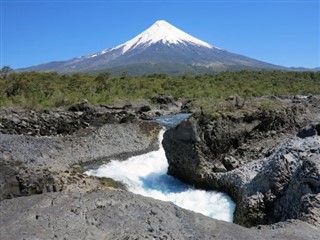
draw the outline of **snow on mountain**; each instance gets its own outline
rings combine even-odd
[[[27,71],[35,71],[82,72],[97,72],[106,70],[115,71],[114,68],[120,68],[125,70],[134,67],[143,69],[138,73],[143,73],[147,65],[156,66],[159,70],[155,70],[156,72],[161,71],[165,72],[169,65],[172,69],[175,63],[178,70],[170,69],[174,72],[184,72],[184,69],[189,69],[193,67],[203,67],[209,71],[219,70],[236,69],[259,68],[277,69],[282,67],[263,62],[223,50],[196,38],[186,33],[163,20],[159,20],[146,30],[130,40],[115,47],[106,49],[100,52],[85,56],[74,58],[66,61],[54,62],[27,68],[20,70]]]
[[[130,40],[113,48],[106,49],[98,53],[93,54],[88,57],[92,58],[109,52],[113,50],[121,49],[123,54],[129,50],[133,50],[135,48],[143,46],[145,48],[153,44],[160,42],[167,45],[174,44],[184,44],[182,45],[190,44],[203,47],[212,49],[213,48],[218,48],[211,45],[188,34],[172,25],[164,20],[158,20],[150,27],[146,30]]]
[[[122,47],[122,53],[124,53],[131,49],[135,48],[135,47],[143,45],[147,47],[158,42],[162,42],[164,44],[185,44],[187,43],[204,47],[209,48],[213,48],[213,46],[190,35],[184,32],[163,20],[159,20],[146,30],[132,39],[114,48],[117,49]]]

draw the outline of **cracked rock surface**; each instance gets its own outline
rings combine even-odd
[[[278,225],[271,228],[249,229],[233,224],[208,218],[200,214],[185,210],[170,203],[144,197],[120,190],[106,190],[86,194],[76,193],[49,193],[6,200],[0,202],[0,233],[1,239],[68,239],[176,239],[244,239],[248,240],[271,239],[317,239],[320,233],[319,229],[315,229],[299,220],[289,224]]]

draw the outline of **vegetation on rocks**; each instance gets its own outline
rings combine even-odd
[[[105,186],[118,189],[126,189],[125,185],[122,183],[118,181],[116,181],[110,178],[106,177],[100,177],[102,178],[97,178],[102,185]]]
[[[69,106],[84,99],[86,99],[93,104],[110,103],[115,103],[120,100],[129,101],[140,99],[151,99],[154,95],[162,94],[184,99],[196,99],[195,104],[203,106],[211,105],[222,100],[231,95],[237,95],[244,99],[261,96],[270,95],[320,94],[320,72],[297,72],[275,71],[239,71],[235,72],[223,72],[215,74],[171,76],[163,74],[156,74],[133,77],[129,76],[125,73],[118,77],[113,77],[107,72],[96,74],[90,74],[76,73],[67,75],[63,75],[53,72],[48,73],[32,72],[7,72],[0,77],[0,106],[14,106],[36,108],[51,108],[65,106]]]

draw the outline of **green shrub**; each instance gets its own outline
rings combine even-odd
[[[222,100],[231,95],[238,95],[244,100],[259,96],[270,95],[295,95],[320,94],[320,72],[261,71],[227,71],[214,74],[173,76],[169,76],[164,74],[155,74],[144,76],[129,77],[124,71],[123,76],[110,78],[110,74],[108,72],[97,74],[99,75],[82,73],[66,74],[34,72],[10,72],[0,79],[0,106],[26,106],[34,108],[66,107],[79,101],[82,99],[86,99],[93,104],[106,103],[113,103],[120,99],[126,101],[132,101],[140,99],[149,99],[155,95],[161,94],[173,96],[174,98],[191,99],[196,100],[195,105],[202,106],[205,110],[214,111],[216,105]]]

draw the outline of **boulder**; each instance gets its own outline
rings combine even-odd
[[[94,107],[95,106],[93,106],[87,101],[83,101],[83,102],[75,104],[68,108],[70,109],[67,110],[71,111],[76,112],[87,112],[92,113],[96,111]]]
[[[312,125],[309,125],[299,130],[299,132],[297,134],[298,137],[303,138],[310,137],[318,134],[317,131],[316,126],[311,124]]]
[[[159,96],[155,96],[151,98],[152,102],[158,104],[162,105],[163,104],[165,105],[172,104],[174,101],[172,96],[166,96],[162,94],[157,95]]]
[[[142,113],[144,112],[148,112],[151,111],[151,107],[148,105],[143,105],[145,106],[141,106],[138,111]]]
[[[235,221],[243,225],[248,226],[259,224],[269,224],[291,219],[299,219],[308,222],[319,227],[320,210],[319,199],[320,190],[319,186],[320,180],[320,136],[315,136],[312,138],[302,140],[299,138],[294,137],[282,143],[268,158],[253,162],[248,166],[246,165],[220,178],[217,175],[216,180],[220,183],[220,188],[224,187],[222,183],[228,179],[233,179],[227,184],[235,186],[233,192],[234,199],[237,199],[237,209],[235,215]],[[235,181],[239,181],[240,178],[243,184],[239,187]],[[315,151],[310,151],[310,149],[318,149]],[[254,196],[260,196],[258,199]],[[302,158],[301,153],[304,153]],[[252,207],[255,210],[251,211]]]
[[[230,171],[239,167],[240,167],[241,163],[235,158],[232,156],[226,156],[223,160],[223,164],[226,168],[229,172]]]
[[[190,100],[186,100],[182,102],[181,108],[181,112],[186,113],[190,113],[192,112],[191,108],[192,110],[192,100],[188,99]]]

